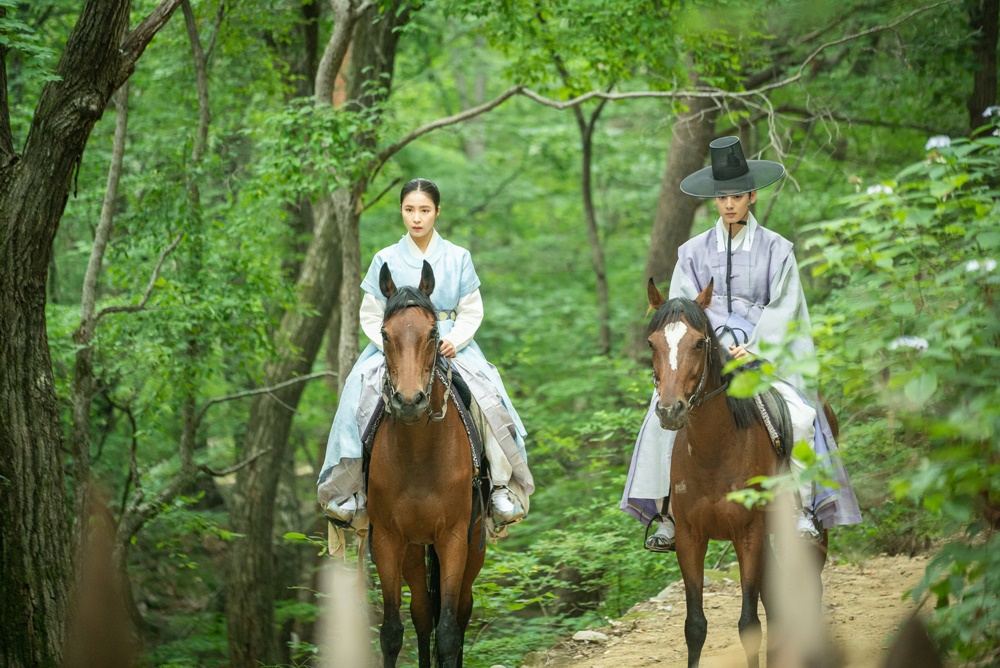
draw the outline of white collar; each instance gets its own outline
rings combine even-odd
[[[732,241],[732,250],[740,249],[741,245],[743,249],[749,252],[752,248],[752,244],[759,225],[752,213],[749,212],[747,224],[742,227]],[[720,215],[715,226],[718,252],[722,252],[726,250],[727,242],[727,238],[730,234]]]
[[[405,233],[404,238],[408,249],[412,255],[418,259],[424,259],[430,256],[434,251],[438,243],[440,236],[436,229],[432,230],[432,235],[427,247],[426,252],[421,250],[413,240],[409,233]]]

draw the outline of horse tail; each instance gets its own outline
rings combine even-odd
[[[441,611],[440,582],[440,563],[433,545],[427,545],[426,551],[427,590],[432,612],[433,627],[436,628],[440,619]]]

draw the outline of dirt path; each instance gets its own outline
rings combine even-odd
[[[880,556],[856,565],[828,565],[823,574],[826,618],[831,634],[843,655],[845,668],[874,668],[879,666],[889,642],[899,624],[913,608],[912,600],[902,601],[902,594],[920,581],[927,563],[927,557],[912,558]],[[584,641],[566,640],[548,652],[531,655],[523,664],[524,668],[637,668],[647,666],[669,668],[686,666],[684,631],[685,606],[683,587],[676,582],[655,598],[635,605],[626,616],[609,627],[592,629],[607,636],[606,640]],[[716,668],[746,665],[737,630],[740,602],[739,584],[717,573],[708,576],[720,581],[706,588],[705,609],[709,627],[701,664],[705,668]]]

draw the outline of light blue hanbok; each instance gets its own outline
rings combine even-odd
[[[361,435],[376,408],[385,367],[385,357],[376,345],[369,343],[359,357],[345,383],[328,441],[325,460],[318,480],[318,496],[320,504],[325,507],[329,502],[342,503],[363,488]],[[480,283],[468,251],[438,236],[425,257],[416,257],[406,234],[399,243],[377,252],[361,285],[362,290],[384,303],[385,299],[379,288],[379,275],[383,265],[388,264],[397,287],[419,285],[422,265],[425,260],[431,265],[436,282],[430,299],[438,311],[438,329],[442,337],[446,337],[455,325],[456,309],[461,299],[478,290]],[[467,383],[484,420],[508,461],[513,477],[527,495],[534,491],[534,483],[527,465],[525,446],[526,431],[509,398],[497,369],[487,361],[480,347],[472,340],[457,352],[451,362]]]

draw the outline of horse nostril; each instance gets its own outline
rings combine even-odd
[[[685,405],[683,400],[677,400],[672,408],[672,412],[675,414],[681,414],[685,409]]]
[[[420,406],[424,405],[427,401],[425,393],[422,391],[418,391],[415,395],[413,401],[414,405]]]

